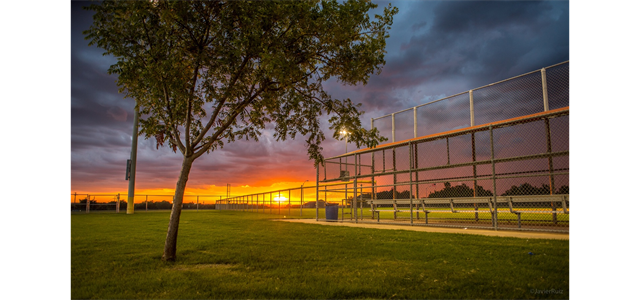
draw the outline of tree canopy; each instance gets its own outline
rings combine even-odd
[[[117,63],[109,68],[109,73],[118,75],[117,83],[126,97],[135,98],[141,113],[141,134],[156,138],[159,146],[166,142],[175,151],[179,150],[186,156],[198,157],[237,139],[258,139],[267,123],[274,123],[276,140],[295,138],[298,133],[306,136],[309,157],[317,163],[322,161],[320,142],[325,139],[317,117],[331,113],[330,123],[334,138],[340,138],[338,130],[345,129],[350,132],[350,142],[371,147],[383,140],[376,130],[363,130],[359,118],[362,113],[350,99],[336,100],[323,90],[322,83],[331,79],[352,85],[367,82],[371,74],[380,72],[384,63],[385,43],[396,8],[387,7],[371,21],[367,11],[377,6],[369,1],[351,0],[342,3],[335,1],[173,1],[106,1],[89,6],[95,12],[93,25],[85,33],[90,41],[118,59]]]
[[[339,139],[341,130],[350,131],[349,140],[359,146],[373,147],[383,140],[376,129],[364,130],[358,118],[363,114],[350,99],[333,99],[323,88],[322,83],[334,79],[349,85],[366,84],[372,73],[379,74],[384,63],[386,39],[397,8],[387,7],[371,21],[368,12],[378,6],[367,0],[323,1],[106,1],[88,7],[95,11],[93,24],[84,33],[90,42],[104,49],[106,55],[113,55],[118,61],[107,70],[118,76],[117,83],[125,97],[135,98],[140,114],[140,134],[156,138],[158,147],[165,144],[183,154],[182,169],[176,187],[163,258],[169,261],[175,260],[178,227],[183,197],[191,167],[195,159],[238,139],[258,139],[267,124],[274,123],[276,140],[295,138],[297,134],[305,135],[309,158],[316,164],[323,163],[320,143],[326,138],[320,127],[320,117],[328,113],[333,137]]]

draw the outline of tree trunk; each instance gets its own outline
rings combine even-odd
[[[175,261],[176,257],[176,251],[178,232],[179,223],[183,200],[184,191],[188,180],[188,176],[194,159],[185,157],[183,160],[182,169],[176,187],[167,235],[162,260],[167,261]]]

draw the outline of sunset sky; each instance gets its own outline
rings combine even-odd
[[[349,98],[362,104],[364,127],[369,129],[370,119],[561,62],[569,60],[569,1],[532,2],[518,1],[506,2],[379,1],[379,10],[389,2],[399,8],[387,42],[386,64],[381,74],[372,76],[367,86],[344,86],[333,81],[325,85],[325,90],[338,99]],[[107,68],[116,61],[114,57],[102,56],[103,50],[89,45],[81,33],[92,24],[92,11],[82,10],[88,2],[71,2],[71,193],[126,193],[128,183],[124,179],[126,162],[130,154],[134,101],[118,93],[114,75],[107,75]],[[301,137],[283,142],[276,142],[271,131],[265,130],[259,142],[239,141],[199,158],[192,169],[187,187],[187,194],[224,194],[228,182],[234,195],[300,186],[306,180],[315,182],[315,172]],[[155,140],[139,139],[136,185],[138,193],[172,194],[180,169],[181,155],[166,148],[155,149]],[[345,153],[344,141],[333,140],[325,118],[323,127],[327,138],[322,145],[325,158]],[[356,150],[355,145],[349,145],[349,151]]]

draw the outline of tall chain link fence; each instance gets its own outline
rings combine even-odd
[[[510,119],[380,146],[373,149],[360,150],[326,160],[325,167],[318,170],[319,184],[329,184],[344,181],[349,181],[350,197],[344,197],[356,207],[362,202],[367,209],[353,221],[433,226],[472,227],[479,228],[555,231],[567,232],[569,228],[569,107],[557,109]],[[360,189],[360,181],[366,181],[365,187]]]
[[[374,119],[372,123],[391,143],[327,159],[325,166],[318,170],[318,184],[329,184],[339,181],[353,182],[351,198],[367,204],[366,215],[354,221],[421,225],[555,231],[569,231],[569,65],[568,61],[545,68]],[[371,182],[361,194],[355,187],[362,179]]]

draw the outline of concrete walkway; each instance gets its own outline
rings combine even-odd
[[[280,221],[296,223],[313,224],[331,226],[339,226],[395,230],[404,230],[428,232],[447,233],[473,234],[478,235],[521,238],[526,239],[552,239],[569,240],[569,233],[555,233],[537,232],[523,231],[495,230],[474,229],[454,228],[437,227],[417,226],[386,224],[355,223],[349,222],[329,222],[322,220],[317,221],[314,219],[274,219],[274,221]]]

